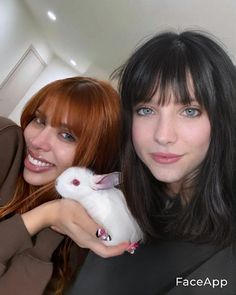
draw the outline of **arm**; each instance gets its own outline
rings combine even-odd
[[[101,241],[94,237],[97,228],[97,224],[93,222],[81,205],[75,201],[62,199],[48,202],[32,210],[21,215],[16,215],[0,223],[0,236],[2,237],[0,247],[0,294],[14,294],[16,293],[28,295],[41,295],[50,279],[52,274],[53,266],[51,262],[51,255],[64,237],[49,228],[50,226],[71,237],[76,243],[82,247],[90,248],[95,252],[103,257],[107,257],[122,254],[127,247],[126,243],[113,247],[107,247],[103,245]],[[35,236],[36,242],[32,243],[31,236]]]
[[[23,214],[22,218],[27,229],[30,234],[33,235],[44,227],[49,227],[63,234],[68,236],[78,245],[82,248],[88,248],[100,256],[105,257],[120,255],[128,248],[129,244],[125,242],[117,246],[105,246],[95,235],[96,231],[100,226],[93,221],[88,215],[86,211],[78,202],[67,199],[60,199],[58,200],[50,201],[30,211]]]
[[[6,265],[11,258],[24,250],[33,246],[31,239],[28,233],[20,216],[21,215],[16,215],[6,220],[1,222],[0,225],[0,235],[1,239],[0,248],[0,275],[5,271]]]
[[[4,221],[0,221],[0,294],[15,294],[16,292],[20,294],[42,294],[44,289],[51,277],[52,271],[51,255],[62,240],[63,236],[52,230],[46,227],[52,227],[61,233],[66,234],[72,238],[78,245],[94,249],[96,253],[101,252],[102,256],[111,255],[117,255],[124,251],[119,249],[112,252],[110,248],[108,254],[103,252],[107,248],[94,236],[97,226],[87,215],[81,206],[77,203],[68,201],[64,205],[63,201],[57,200],[42,205],[22,215],[17,214]],[[0,117],[0,143],[1,147],[0,160],[1,165],[0,174],[0,206],[5,204],[11,197],[20,168],[23,151],[23,140],[20,127],[8,119]],[[88,227],[90,232],[86,232]],[[33,240],[30,238],[34,236]],[[80,225],[83,224],[84,228]]]
[[[88,248],[100,256],[105,257],[120,255],[128,248],[129,244],[127,243],[123,243],[117,246],[105,246],[95,235],[96,231],[99,226],[90,218],[83,207],[79,203],[72,200],[63,199],[47,202],[21,215],[17,214],[7,220],[0,222],[0,235],[1,239],[0,248],[0,277],[9,261],[15,256],[34,246],[31,237],[46,228],[50,227],[59,232],[70,237],[78,245],[83,248]],[[33,255],[38,257],[37,258],[45,261],[45,257],[49,251],[50,245],[47,241],[43,247]],[[55,232],[55,236],[60,236],[59,241],[61,241],[63,237]],[[46,260],[46,261],[50,261],[51,255]],[[54,248],[54,250],[59,243],[57,242]]]
[[[0,276],[0,294],[7,294],[42,295],[51,277],[53,269],[53,265],[51,261],[51,256],[55,249],[63,239],[63,237],[57,233],[49,229],[45,229],[36,235],[34,244],[32,241],[25,227],[21,217],[21,216],[12,217],[20,222],[26,233],[27,240],[22,239],[22,231],[17,235],[15,231],[12,233],[19,236],[19,246],[13,255],[13,251],[8,250],[8,256],[12,255],[10,263],[1,264],[2,268],[2,272]],[[16,241],[12,239],[10,233],[6,238],[10,238],[7,243],[3,243],[3,246],[8,247],[12,250],[12,246]],[[8,220],[8,225],[15,222]],[[21,226],[16,229],[22,229]],[[4,257],[4,261],[6,262],[6,257]]]
[[[0,294],[38,294],[42,294],[42,291],[49,280],[51,276],[52,270],[51,255],[57,246],[63,238],[62,236],[49,229],[45,229],[37,235],[37,239],[34,243],[20,215],[16,214],[8,219],[0,222]],[[14,190],[17,178],[20,171],[24,145],[21,128],[12,121],[4,117],[0,117],[0,144],[1,148],[0,157],[1,168],[0,171],[0,206],[6,204],[11,197]]]

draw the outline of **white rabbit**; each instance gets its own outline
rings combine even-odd
[[[113,186],[119,184],[119,173],[117,172],[101,175],[97,175],[87,168],[79,167],[72,167],[65,170],[56,180],[56,191],[63,197],[73,199],[81,203],[91,217],[107,231],[111,237],[111,241],[104,241],[104,244],[109,245],[116,245],[122,242],[126,241],[133,243],[140,241],[143,237],[142,231],[128,209],[126,201],[122,192]]]

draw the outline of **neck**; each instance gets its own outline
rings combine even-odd
[[[180,193],[181,192],[182,184],[178,182],[177,184],[177,182],[175,183],[167,184],[167,192],[170,197],[174,196],[174,197]]]

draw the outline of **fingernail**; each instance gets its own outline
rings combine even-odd
[[[139,247],[140,243],[138,242],[134,242],[133,244],[132,242],[126,250],[126,252],[131,253],[129,254],[134,254],[137,248]]]
[[[106,230],[102,228],[98,228],[96,232],[96,237],[104,241],[110,241],[112,240],[110,235],[106,232]]]

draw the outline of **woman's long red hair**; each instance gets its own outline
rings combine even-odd
[[[119,147],[120,119],[120,100],[118,94],[109,83],[86,77],[73,77],[55,81],[47,85],[37,92],[26,105],[21,116],[21,124],[23,131],[34,118],[36,110],[40,107],[40,112],[46,112],[49,108],[52,115],[51,124],[56,127],[61,125],[65,117],[68,126],[78,140],[73,166],[84,166],[88,167],[98,174],[110,172],[117,168],[118,162]],[[22,175],[20,175],[14,195],[11,201],[0,209],[0,218],[6,217],[13,213],[23,213],[45,202],[55,199],[59,197],[54,188],[54,182],[41,187],[35,187],[25,182]],[[69,238],[65,238],[55,252],[53,257],[54,263],[54,270],[55,294],[62,294],[64,288],[71,274],[68,266],[69,254],[72,242]]]

